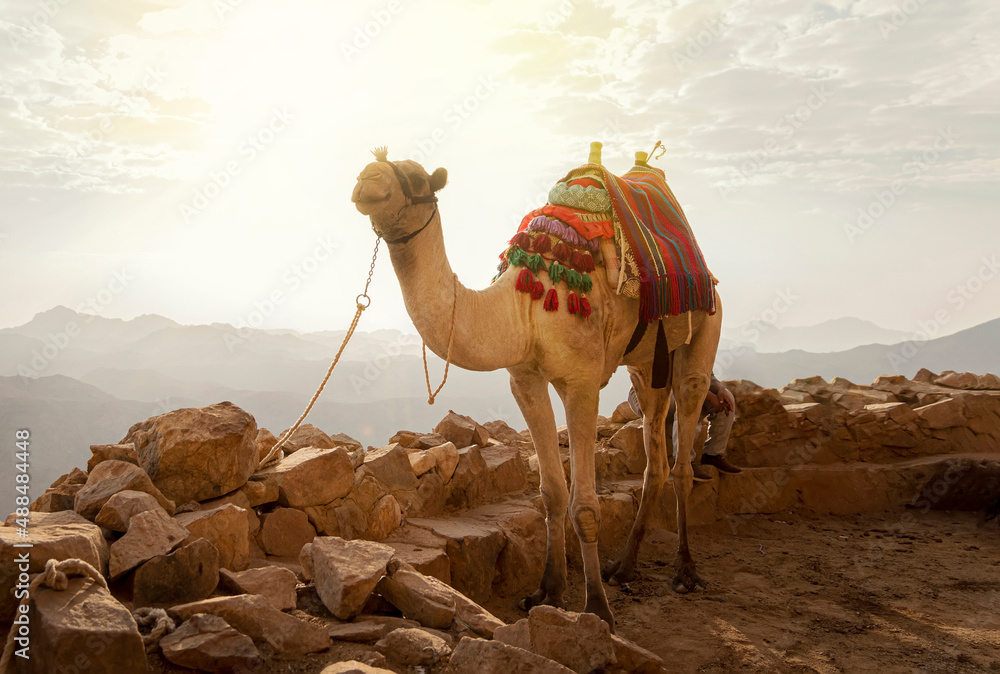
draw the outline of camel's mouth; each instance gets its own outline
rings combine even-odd
[[[360,178],[352,194],[352,201],[360,212],[365,215],[369,215],[390,199],[392,193],[383,187],[378,186]]]

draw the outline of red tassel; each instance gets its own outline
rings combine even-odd
[[[579,300],[580,304],[579,315],[584,318],[589,318],[592,312],[591,306],[588,299],[584,297]]]
[[[510,241],[511,245],[519,246],[523,250],[528,250],[531,244],[531,239],[527,232],[521,231],[514,235]]]
[[[516,290],[526,293],[532,293],[533,285],[534,281],[531,272],[527,269],[522,269],[519,274],[516,283]]]
[[[580,311],[580,303],[579,298],[574,292],[570,292],[568,296],[568,311],[571,315],[576,314]]]
[[[543,296],[544,292],[544,287],[541,281],[536,280],[532,288],[531,292],[531,296],[533,300],[538,300]]]
[[[580,270],[581,272],[586,273],[595,272],[595,263],[593,257],[590,253],[585,253],[581,255],[582,260],[582,264]]]
[[[551,242],[549,236],[543,233],[535,236],[532,246],[532,250],[536,253],[543,254],[547,252],[551,249]]]
[[[547,311],[556,311],[558,308],[558,297],[555,288],[550,288],[544,302],[543,308]]]
[[[583,257],[579,251],[573,250],[571,253],[570,264],[573,268],[577,270],[582,272],[583,261]]]
[[[552,249],[552,255],[561,261],[565,262],[571,257],[571,251],[568,245],[565,242],[561,241]]]

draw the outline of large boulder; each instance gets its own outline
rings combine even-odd
[[[330,638],[325,628],[287,614],[273,607],[267,599],[261,596],[244,594],[230,597],[218,597],[176,606],[168,611],[176,619],[187,620],[199,613],[215,615],[221,617],[230,625],[255,641],[264,641],[276,651],[286,656],[299,656],[324,650],[329,647]]]
[[[463,638],[456,647],[450,659],[449,671],[455,674],[569,674],[573,671],[558,663],[524,649],[496,641],[481,639]]]
[[[327,449],[337,447],[338,443],[326,433],[314,425],[309,423],[303,423],[296,430],[282,445],[282,450],[289,455],[301,449],[309,447],[314,448]],[[287,428],[282,434],[287,433]]]
[[[312,543],[312,572],[317,592],[325,606],[339,619],[346,620],[360,613],[372,592],[386,571],[386,566],[395,552],[390,546],[370,541],[348,541],[334,537],[317,537]]]
[[[591,613],[575,613],[549,606],[536,606],[529,611],[529,616],[512,625],[497,628],[493,636],[495,640],[519,647],[555,661],[580,674],[587,674],[593,671],[602,671],[616,662],[615,648],[608,625],[596,615]]]
[[[250,561],[250,537],[246,514],[243,509],[231,504],[212,509],[181,513],[175,519],[191,533],[191,539],[204,538],[212,543],[220,553],[219,567],[237,571],[245,569]]]
[[[179,503],[205,500],[225,494],[241,487],[256,469],[258,460],[257,425],[252,416],[229,401],[205,407],[179,409],[146,420],[132,426],[120,444],[132,442],[138,454],[140,465],[149,475],[156,486],[169,498]]]
[[[467,416],[458,414],[450,410],[449,412],[434,429],[434,432],[440,435],[460,448],[472,445],[485,446],[490,438],[489,431],[484,427]]]
[[[628,473],[640,474],[644,471],[646,464],[646,459],[643,432],[643,422],[641,418],[627,423],[610,439],[610,446],[622,450],[625,454]]]
[[[395,674],[390,670],[370,665],[354,660],[349,660],[331,664],[323,669],[319,674]]]
[[[402,523],[402,512],[399,504],[393,496],[389,494],[384,496],[375,503],[369,517],[369,535],[373,540],[381,541],[391,534]]]
[[[27,537],[20,535],[17,528],[0,526],[0,622],[7,622],[13,617],[17,602],[12,591],[18,580],[21,562],[26,556],[28,560],[28,573],[35,574],[43,571],[48,560],[82,559],[102,573],[106,573],[109,559],[109,547],[99,527],[86,521],[81,522],[79,516],[71,512],[53,514],[31,513]],[[14,547],[22,544],[31,544],[31,548]]]
[[[154,557],[140,566],[135,572],[133,582],[133,598],[136,606],[165,606],[191,602],[209,597],[216,588],[219,581],[219,552],[212,543],[203,538],[199,538],[168,554]]]
[[[316,535],[316,531],[305,512],[292,508],[277,508],[264,516],[260,536],[260,543],[263,550],[266,554],[281,557],[298,557],[301,548],[307,543],[311,542]]]
[[[91,445],[90,448],[92,455],[87,464],[87,471],[90,472],[100,463],[107,460],[118,460],[127,462],[139,466],[138,455],[133,444],[129,443],[127,444],[117,444]]]
[[[407,451],[401,446],[395,443],[366,453],[364,458],[363,467],[366,473],[372,475],[390,492],[399,492],[412,491],[417,488],[417,479],[413,472]]]
[[[462,516],[446,519],[430,519],[412,518],[407,521],[414,526],[424,528],[445,539],[447,552],[451,566],[450,570],[452,586],[474,601],[483,602],[489,599],[496,574],[497,560],[506,543],[506,538],[500,527],[485,521]]]
[[[261,476],[274,475],[279,491],[279,502],[284,505],[298,508],[326,504],[347,495],[354,484],[354,472],[351,458],[343,448],[328,448],[306,447],[286,457],[276,464],[262,471]]]
[[[541,581],[545,560],[546,540],[544,515],[528,502],[508,502],[484,506],[468,512],[464,515],[500,528],[506,540],[496,563],[497,575],[493,581],[493,591],[507,597],[527,593],[538,588]],[[607,522],[604,518],[605,511],[602,504],[602,521]],[[606,527],[601,526],[602,534]]]
[[[395,552],[394,558],[407,563],[420,573],[437,578],[443,582],[451,584],[450,562],[446,551],[447,545],[447,540],[426,529],[416,527],[406,524],[395,531],[387,538],[383,542],[394,548]]]
[[[391,631],[376,643],[374,648],[393,662],[405,666],[432,666],[451,652],[451,647],[444,639],[423,629],[417,628],[399,628]]]
[[[505,624],[484,608],[457,590],[435,578],[418,573],[407,564],[397,559],[392,559],[387,566],[388,575],[379,582],[378,589],[379,593],[402,612],[404,616],[418,621],[425,626],[435,628],[447,628],[444,622],[449,616],[455,619],[464,627],[472,630],[483,636],[491,637],[496,629]]]
[[[161,508],[140,513],[132,517],[126,534],[110,546],[109,578],[116,580],[141,564],[157,556],[169,553],[188,537],[189,532],[174,519],[168,516]]]
[[[204,671],[246,671],[255,667],[260,659],[259,653],[252,640],[231,627],[223,618],[208,614],[195,614],[176,629],[162,638],[159,644],[164,656],[169,662],[182,667]]]
[[[263,596],[276,608],[283,611],[295,608],[297,598],[296,591],[297,579],[294,573],[287,568],[276,566],[266,566],[238,572],[234,572],[223,569],[221,573],[221,585],[227,590],[240,594],[257,594]]]
[[[114,494],[105,504],[94,519],[95,524],[112,531],[123,533],[127,531],[130,520],[134,515],[153,510],[160,510],[161,507],[153,496],[147,493],[133,490],[127,490]]]
[[[450,481],[459,463],[459,453],[455,443],[448,442],[443,444],[432,447],[426,451],[434,457],[439,472],[446,485]]]
[[[931,429],[944,429],[963,425],[967,423],[963,413],[962,400],[955,398],[946,398],[924,406],[913,409],[918,417],[921,426]]]
[[[114,674],[125,672],[140,674],[148,671],[144,645],[136,623],[129,611],[111,595],[107,589],[90,578],[70,577],[66,588],[60,591],[41,585],[31,597],[28,618],[31,627],[28,667],[18,668],[19,672],[47,673],[78,671],[85,671],[89,674]]]
[[[143,469],[131,463],[115,460],[107,460],[97,465],[88,475],[86,484],[76,493],[74,509],[82,516],[89,520],[93,521],[110,498],[120,492],[128,490],[144,492],[154,497],[159,505],[169,514],[174,514],[175,504],[170,500],[157,488]]]

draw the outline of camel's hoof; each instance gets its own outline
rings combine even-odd
[[[558,597],[550,597],[542,588],[534,593],[523,598],[517,605],[521,610],[528,611],[535,606],[542,605],[547,605],[559,608],[564,608],[562,599]]]
[[[672,582],[672,586],[675,592],[683,594],[702,588],[707,588],[707,583],[697,574],[693,562],[682,564]]]
[[[613,614],[606,600],[605,601],[595,600],[588,600],[585,608],[585,612],[591,613],[595,614],[608,624],[611,634],[615,634],[615,622]]]
[[[624,563],[620,560],[616,560],[606,565],[602,570],[602,579],[606,582],[612,585],[624,585],[636,579],[637,575],[635,571],[634,563]]]

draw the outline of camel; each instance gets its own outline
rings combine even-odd
[[[547,536],[545,566],[539,589],[521,601],[523,610],[542,603],[562,607],[567,581],[565,518],[569,513],[582,550],[586,588],[585,610],[599,615],[614,632],[614,619],[601,578],[622,584],[634,579],[639,546],[668,476],[666,418],[672,390],[677,402],[678,444],[674,483],[677,505],[678,548],[673,588],[680,593],[704,586],[690,552],[687,530],[687,503],[693,485],[691,455],[700,410],[707,393],[721,329],[722,313],[717,291],[715,314],[699,311],[662,319],[667,342],[673,348],[670,384],[665,388],[652,388],[652,367],[657,330],[647,330],[638,345],[625,355],[639,317],[639,301],[618,295],[609,282],[596,282],[588,294],[593,313],[587,320],[563,311],[547,311],[529,295],[515,290],[517,270],[511,267],[485,290],[471,290],[459,282],[448,260],[436,194],[447,183],[447,171],[441,167],[429,174],[413,160],[388,161],[383,152],[361,172],[351,198],[359,212],[368,216],[376,233],[386,241],[407,311],[428,349],[443,359],[450,353],[452,364],[473,371],[509,370],[511,390],[528,426],[537,453]],[[640,504],[632,529],[620,554],[602,572],[598,554],[600,507],[596,493],[594,457],[599,394],[619,365],[626,365],[644,413],[643,432],[647,461]],[[551,383],[564,404],[570,441],[571,485],[567,487],[558,447],[557,430],[548,388]],[[566,284],[555,284],[562,306],[566,306]],[[539,275],[546,288],[554,286],[546,276]]]

